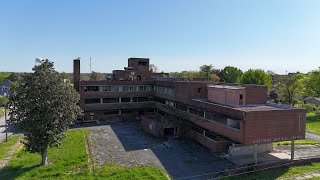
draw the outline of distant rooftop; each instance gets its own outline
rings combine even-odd
[[[224,85],[208,85],[208,87],[218,88],[223,89],[245,89],[245,87],[239,86]]]

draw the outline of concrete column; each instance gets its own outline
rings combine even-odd
[[[187,107],[187,113],[189,113],[189,107]]]
[[[258,144],[254,144],[254,149],[253,153],[254,157],[254,161],[255,165],[257,165],[258,157],[257,158],[258,150]]]
[[[119,114],[121,114],[121,110],[119,110]]]
[[[119,99],[119,103],[123,102],[122,101],[120,96]]]
[[[206,119],[206,112],[204,110],[204,119]]]
[[[294,140],[291,140],[291,160],[294,160],[294,148],[295,150],[294,145]]]
[[[103,98],[100,98],[100,103],[103,104]]]
[[[133,97],[130,97],[130,102],[133,102]]]
[[[205,130],[203,130],[203,136],[205,136]]]

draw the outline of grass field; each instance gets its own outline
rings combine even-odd
[[[4,169],[0,170],[0,179],[167,179],[166,173],[162,169],[151,167],[125,167],[109,164],[100,169],[96,169],[91,173],[89,169],[88,158],[86,151],[84,137],[84,133],[88,133],[88,131],[81,129],[79,130],[68,130],[66,139],[64,140],[59,148],[48,148],[48,159],[49,165],[45,166],[39,166],[41,158],[39,154],[32,154],[24,151],[22,148],[18,150],[10,162]]]
[[[295,143],[293,144],[298,145],[320,145],[320,142],[318,141],[307,139],[303,140],[295,140]],[[291,141],[282,141],[280,142],[274,142],[273,145],[291,145]]]
[[[239,180],[270,180],[283,178],[287,178],[299,175],[300,174],[310,173],[315,172],[319,172],[320,167],[320,163],[313,163],[309,165],[291,167],[289,168],[277,168],[272,170],[262,171],[257,172],[249,175],[237,176],[228,178],[224,178],[222,179]]]
[[[19,136],[15,135],[12,135],[8,137],[8,142],[5,142],[5,138],[0,144],[0,160],[2,160],[7,153],[11,148],[11,147],[15,145],[19,139]]]
[[[317,134],[320,134],[320,114],[315,113],[313,112],[309,112],[311,113],[307,113],[307,120],[306,127],[307,131]]]

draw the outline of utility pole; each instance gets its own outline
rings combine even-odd
[[[5,114],[5,128],[6,138],[6,142],[8,142],[8,134],[7,121],[7,109],[6,111],[7,107],[7,103],[6,103],[4,108]]]
[[[91,56],[90,59],[90,73],[92,73],[91,64]]]

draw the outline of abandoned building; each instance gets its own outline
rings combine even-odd
[[[143,130],[157,137],[173,136],[183,138],[190,138],[215,152],[228,152],[234,155],[244,153],[249,149],[255,147],[258,152],[272,151],[272,142],[287,140],[305,139],[306,110],[289,106],[267,103],[268,90],[266,86],[258,85],[213,84],[207,81],[194,81],[172,78],[168,78],[168,73],[154,73],[149,70],[149,59],[141,58],[130,58],[124,70],[113,70],[113,79],[102,81],[80,81],[80,59],[74,59],[74,86],[81,96],[80,106],[84,111],[84,121],[93,120],[109,120],[139,117]]]

